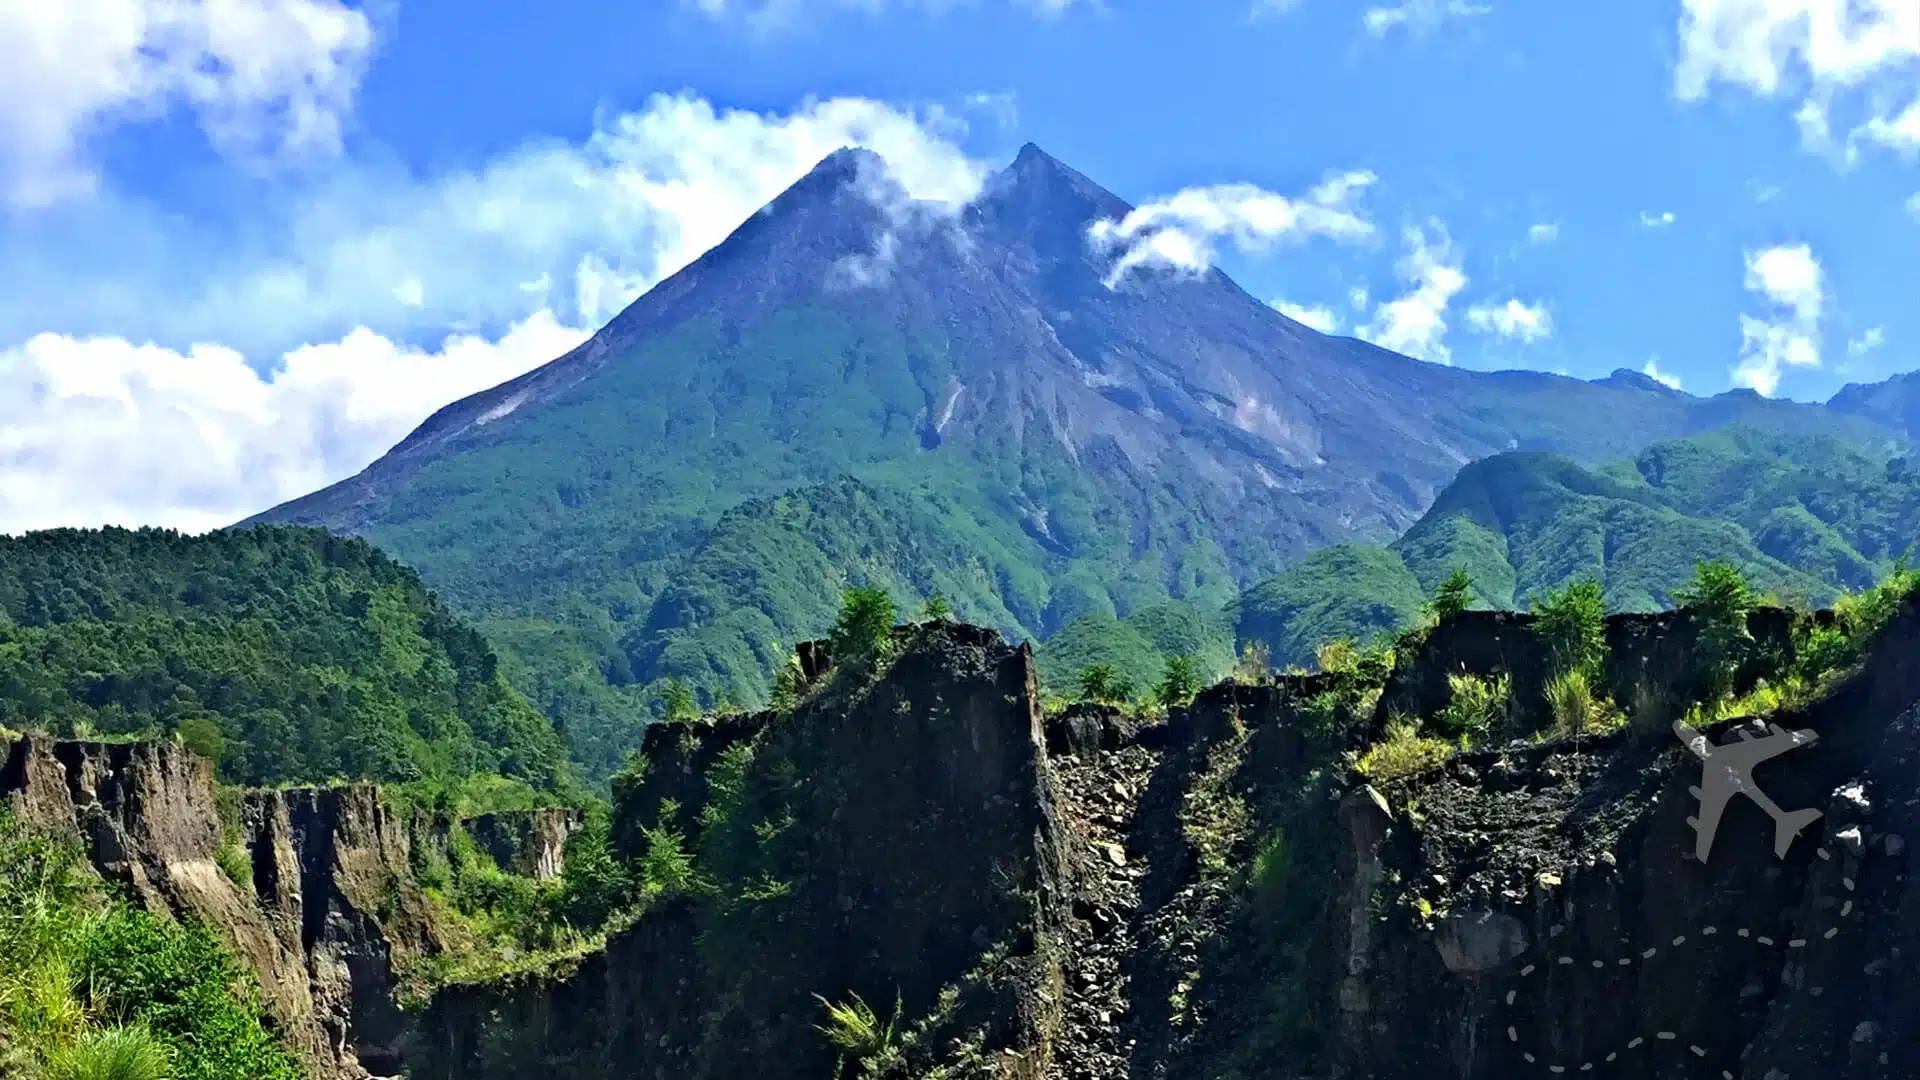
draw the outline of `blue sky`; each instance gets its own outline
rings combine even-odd
[[[1807,400],[1913,367],[1920,279],[1920,6],[1909,0],[1623,0],[1606,6],[1428,0],[1149,3],[1124,0],[559,0],[540,6],[444,0],[0,1],[0,530],[113,521],[208,527],[356,471],[435,407],[564,352],[637,293],[695,256],[835,145],[861,142],[890,156],[915,194],[957,202],[1030,140],[1146,210],[1128,227],[1152,273],[1215,260],[1254,294],[1331,328],[1462,367],[1531,367],[1596,378],[1619,366],[1654,371],[1700,394],[1740,385]]]

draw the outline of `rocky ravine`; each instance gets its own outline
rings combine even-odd
[[[1523,618],[1475,614],[1443,625],[1386,682],[1351,673],[1220,685],[1158,722],[1082,707],[1052,718],[1038,712],[1030,653],[986,632],[944,623],[903,631],[901,655],[880,679],[834,672],[817,646],[802,651],[818,684],[798,710],[652,728],[643,776],[616,792],[616,841],[635,857],[675,830],[709,887],[662,899],[599,953],[542,974],[440,992],[403,1032],[381,994],[383,965],[404,951],[434,949],[431,926],[371,891],[399,878],[404,834],[357,791],[259,796],[247,807],[256,896],[232,888],[210,863],[218,826],[183,757],[150,748],[15,747],[4,785],[25,812],[90,836],[96,865],[166,908],[214,914],[264,973],[271,998],[310,1043],[424,1080],[778,1077],[1016,1077],[1034,1080],[1324,1078],[1504,1080],[1538,1076],[1862,1080],[1920,1075],[1910,987],[1920,984],[1908,842],[1920,834],[1920,611],[1908,608],[1850,681],[1780,723],[1819,731],[1819,744],[1763,766],[1758,778],[1783,808],[1821,807],[1821,821],[1776,860],[1768,819],[1744,799],[1729,807],[1708,864],[1692,858],[1697,763],[1662,729],[1477,752],[1377,789],[1353,783],[1339,755],[1372,735],[1387,710],[1428,710],[1437,671],[1510,672],[1524,685],[1541,662]],[[1609,688],[1617,700],[1662,701],[1650,679],[1684,670],[1692,632],[1684,618],[1630,616],[1610,623]],[[886,1033],[844,1056],[827,1043],[822,1000],[871,1004]],[[1761,612],[1751,627],[1763,641],[1786,641]]]
[[[1908,610],[1887,633],[1860,674],[1786,724],[1819,729],[1823,742],[1763,773],[1781,806],[1820,805],[1826,817],[1780,861],[1764,817],[1744,800],[1728,810],[1710,866],[1691,859],[1695,761],[1663,730],[1478,753],[1380,790],[1350,786],[1337,754],[1389,708],[1419,708],[1435,672],[1514,670],[1528,683],[1541,662],[1522,619],[1484,614],[1445,627],[1378,693],[1323,675],[1217,687],[1155,724],[1083,708],[1044,721],[1034,710],[1029,656],[980,631],[935,628],[915,636],[895,671],[871,687],[827,692],[796,714],[654,728],[634,812],[645,822],[670,798],[694,837],[715,761],[748,753],[803,794],[783,810],[818,829],[793,870],[795,905],[750,915],[711,900],[679,900],[647,916],[579,970],[440,998],[428,1013],[429,1077],[832,1076],[819,1000],[857,992],[884,1020],[898,995],[901,1033],[887,1052],[840,1063],[840,1075],[1051,1078],[1452,1077],[1475,1080],[1557,1075],[1759,1079],[1920,1076],[1920,1043],[1901,1011],[1916,977],[1906,845],[1920,790],[1920,616]],[[1659,700],[1648,679],[1683,671],[1692,633],[1684,618],[1620,617],[1609,626],[1615,697]],[[747,931],[757,950],[729,959],[711,944],[727,928]],[[1752,626],[1763,642],[1786,640],[1764,611]]]
[[[4,747],[0,797],[28,825],[79,844],[96,872],[153,913],[205,920],[222,931],[258,977],[265,1002],[293,1045],[325,1076],[358,1077],[399,1072],[410,1022],[394,1001],[397,965],[441,950],[430,911],[413,879],[414,844],[444,836],[444,829],[408,822],[373,785],[247,792],[239,809],[238,842],[251,868],[251,881],[232,881],[215,860],[231,826],[221,819],[210,763],[172,742],[120,743],[61,741],[28,735]],[[503,862],[533,876],[557,872],[572,812],[538,811],[467,823]]]

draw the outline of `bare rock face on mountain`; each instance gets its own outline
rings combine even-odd
[[[1587,459],[1625,455],[1648,441],[1730,422],[1874,430],[1870,422],[1746,394],[1702,400],[1633,378],[1592,383],[1535,372],[1474,372],[1413,360],[1365,343],[1319,335],[1250,296],[1219,271],[1181,275],[1143,267],[1112,280],[1118,253],[1088,243],[1094,222],[1124,218],[1130,205],[1031,145],[961,210],[913,203],[871,152],[837,151],[699,260],[646,293],[580,348],[521,378],[447,406],[362,474],[258,517],[364,533],[418,568],[446,598],[496,627],[523,671],[552,661],[551,638],[575,641],[617,683],[679,673],[710,698],[756,691],[768,658],[824,630],[840,583],[865,581],[951,596],[968,618],[1024,634],[1043,634],[1088,611],[1137,608],[1172,595],[1216,603],[1314,549],[1342,539],[1385,538],[1411,524],[1462,464],[1509,448],[1556,450]],[[847,478],[877,493],[872,524],[828,486]],[[527,618],[566,625],[540,638]],[[535,692],[564,713],[559,693]]]

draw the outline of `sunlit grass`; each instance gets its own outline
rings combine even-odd
[[[1418,720],[1397,715],[1389,720],[1384,737],[1357,758],[1354,764],[1356,771],[1370,780],[1387,781],[1407,777],[1445,762],[1461,749],[1462,743],[1421,735]]]

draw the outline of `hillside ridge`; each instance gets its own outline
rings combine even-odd
[[[1321,336],[1255,299],[1218,269],[1194,276],[1141,267],[1110,284],[1116,253],[1088,243],[1093,222],[1127,215],[1129,204],[1036,148],[1026,149],[956,213],[906,201],[871,154],[832,155],[710,251],[642,296],[576,351],[513,382],[450,405],[362,475],[248,519],[310,524],[366,536],[405,561],[500,644],[515,684],[567,727],[576,757],[601,774],[636,735],[623,716],[658,715],[665,678],[685,679],[704,702],[765,700],[772,658],[825,631],[840,587],[876,582],[920,597],[938,589],[963,616],[1036,640],[1091,612],[1122,613],[1175,598],[1213,607],[1331,543],[1388,540],[1414,523],[1463,464],[1506,450],[1552,451],[1590,462],[1634,454],[1650,441],[1733,424],[1892,439],[1874,420],[1743,393],[1701,399],[1622,379],[1595,383],[1530,371],[1480,372],[1417,361],[1357,340]],[[776,526],[832,580],[760,580],[764,598],[741,604],[739,575],[726,596],[674,590],[707,557]],[[828,487],[850,477],[916,523],[871,552]],[[743,521],[736,510],[778,506],[801,526]],[[963,549],[967,558],[933,566],[915,550]]]

